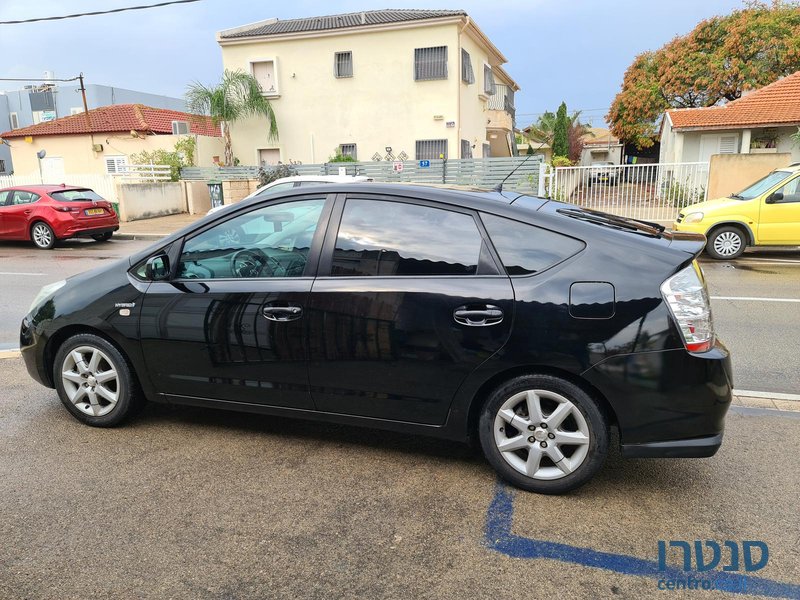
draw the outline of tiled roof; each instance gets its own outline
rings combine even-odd
[[[303,32],[320,31],[403,22],[467,15],[463,10],[391,9],[382,9],[335,15],[282,20],[277,19],[266,22],[254,24],[252,29],[242,28],[221,32],[220,37],[225,39],[286,34]]]
[[[0,138],[9,138],[29,136],[63,135],[128,131],[152,132],[158,134],[172,134],[172,120],[188,122],[191,133],[206,136],[217,137],[221,135],[219,127],[214,125],[210,117],[166,109],[153,108],[139,104],[121,104],[102,107],[88,111],[91,128],[87,122],[86,113],[81,113],[1,133]]]
[[[800,70],[758,90],[752,92],[738,99],[718,107],[683,109],[677,109],[668,111],[674,129],[713,129],[736,128],[759,126],[800,125]]]

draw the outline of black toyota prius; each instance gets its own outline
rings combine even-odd
[[[562,493],[586,483],[602,466],[610,444],[609,428],[618,427],[622,455],[634,457],[709,457],[719,448],[733,388],[729,352],[715,337],[707,290],[696,257],[704,249],[704,236],[665,231],[661,226],[512,192],[363,183],[320,186],[240,202],[177,232],[132,257],[42,288],[21,328],[21,348],[30,375],[56,391],[68,411],[86,425],[110,427],[132,417],[146,400],[337,422],[480,443],[488,461],[504,479],[521,488],[542,493]]]

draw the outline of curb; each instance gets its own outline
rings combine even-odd
[[[118,232],[114,234],[113,239],[122,240],[134,240],[149,241],[158,240],[170,234],[148,233],[118,233]]]
[[[22,355],[19,349],[9,349],[7,350],[0,350],[0,360],[5,359],[18,358]]]

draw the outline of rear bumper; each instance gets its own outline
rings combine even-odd
[[[83,226],[79,226],[67,230],[64,235],[63,238],[72,237],[88,237],[108,233],[113,233],[119,229],[119,222],[93,226],[90,228]]]
[[[621,444],[621,454],[627,458],[704,458],[713,456],[721,446],[723,438],[723,432],[716,435],[692,439],[636,444]]]

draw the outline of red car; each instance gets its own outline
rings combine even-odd
[[[91,189],[62,184],[21,186],[0,190],[0,240],[31,240],[39,249],[51,249],[60,240],[76,237],[91,237],[98,241],[107,241],[119,227],[119,219],[111,204]]]

